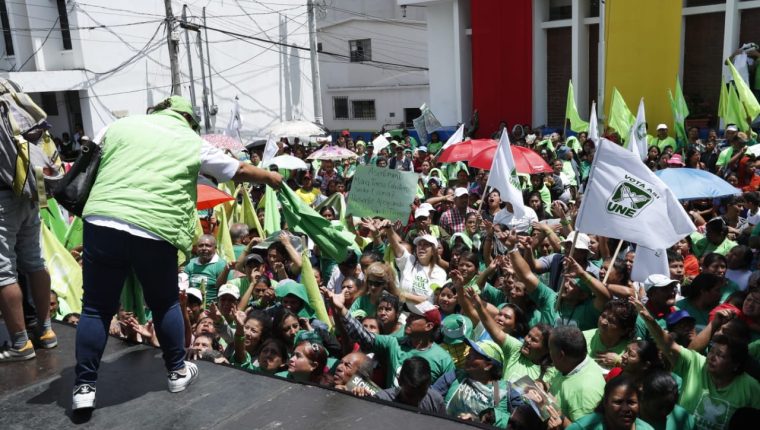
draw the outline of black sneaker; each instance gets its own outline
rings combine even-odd
[[[191,362],[185,361],[184,374],[179,371],[173,371],[168,373],[168,388],[170,392],[175,393],[183,391],[197,378],[199,371],[198,366]]]
[[[72,401],[72,410],[91,409],[95,407],[95,399],[96,389],[94,385],[90,384],[82,384],[74,387]]]

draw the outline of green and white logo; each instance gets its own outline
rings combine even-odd
[[[642,187],[630,182],[622,181],[615,187],[613,192],[608,199],[606,207],[608,213],[629,218],[634,218],[647,206],[654,200],[654,196],[649,191]]]

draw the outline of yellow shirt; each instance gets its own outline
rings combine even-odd
[[[309,191],[306,191],[302,188],[300,188],[295,191],[296,195],[308,205],[312,206],[315,201],[320,194],[320,190],[317,188],[313,188]]]

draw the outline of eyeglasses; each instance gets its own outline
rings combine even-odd
[[[368,278],[367,283],[370,287],[381,287],[387,284],[388,283],[384,280],[379,280],[369,279]]]

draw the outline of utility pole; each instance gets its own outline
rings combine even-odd
[[[188,68],[189,72],[190,86],[189,88],[190,92],[191,103],[193,110],[195,110],[196,104],[196,95],[194,85],[194,78],[192,61],[190,40],[189,35],[188,29],[185,25],[184,30],[185,41],[187,49]],[[187,22],[187,5],[183,3],[182,16],[182,22],[185,23]]]
[[[203,86],[202,102],[203,108],[204,124],[205,132],[209,134],[210,128],[209,106],[208,103],[208,90],[206,84],[206,80],[205,67],[203,67],[204,61],[202,41],[201,34],[198,30],[197,38],[197,42],[200,56],[201,70]]]
[[[178,50],[179,34],[174,32],[174,23],[175,19],[172,11],[171,0],[164,0],[165,6],[167,33],[167,40],[169,51],[170,66],[171,70],[172,95],[181,95],[181,84],[179,63],[178,56]]]
[[[323,123],[323,117],[321,93],[321,85],[319,73],[316,33],[316,17],[314,9],[314,4],[313,0],[307,0],[307,8],[309,23],[309,40],[311,59],[312,83],[313,87],[314,117],[316,123],[321,124]]]
[[[215,117],[218,112],[218,107],[215,103],[214,91],[213,86],[213,75],[211,67],[210,52],[209,44],[208,29],[206,26],[206,7],[202,7],[202,17],[204,29],[204,33],[206,48],[206,60],[208,63],[208,67],[209,89],[211,98],[210,115]]]

